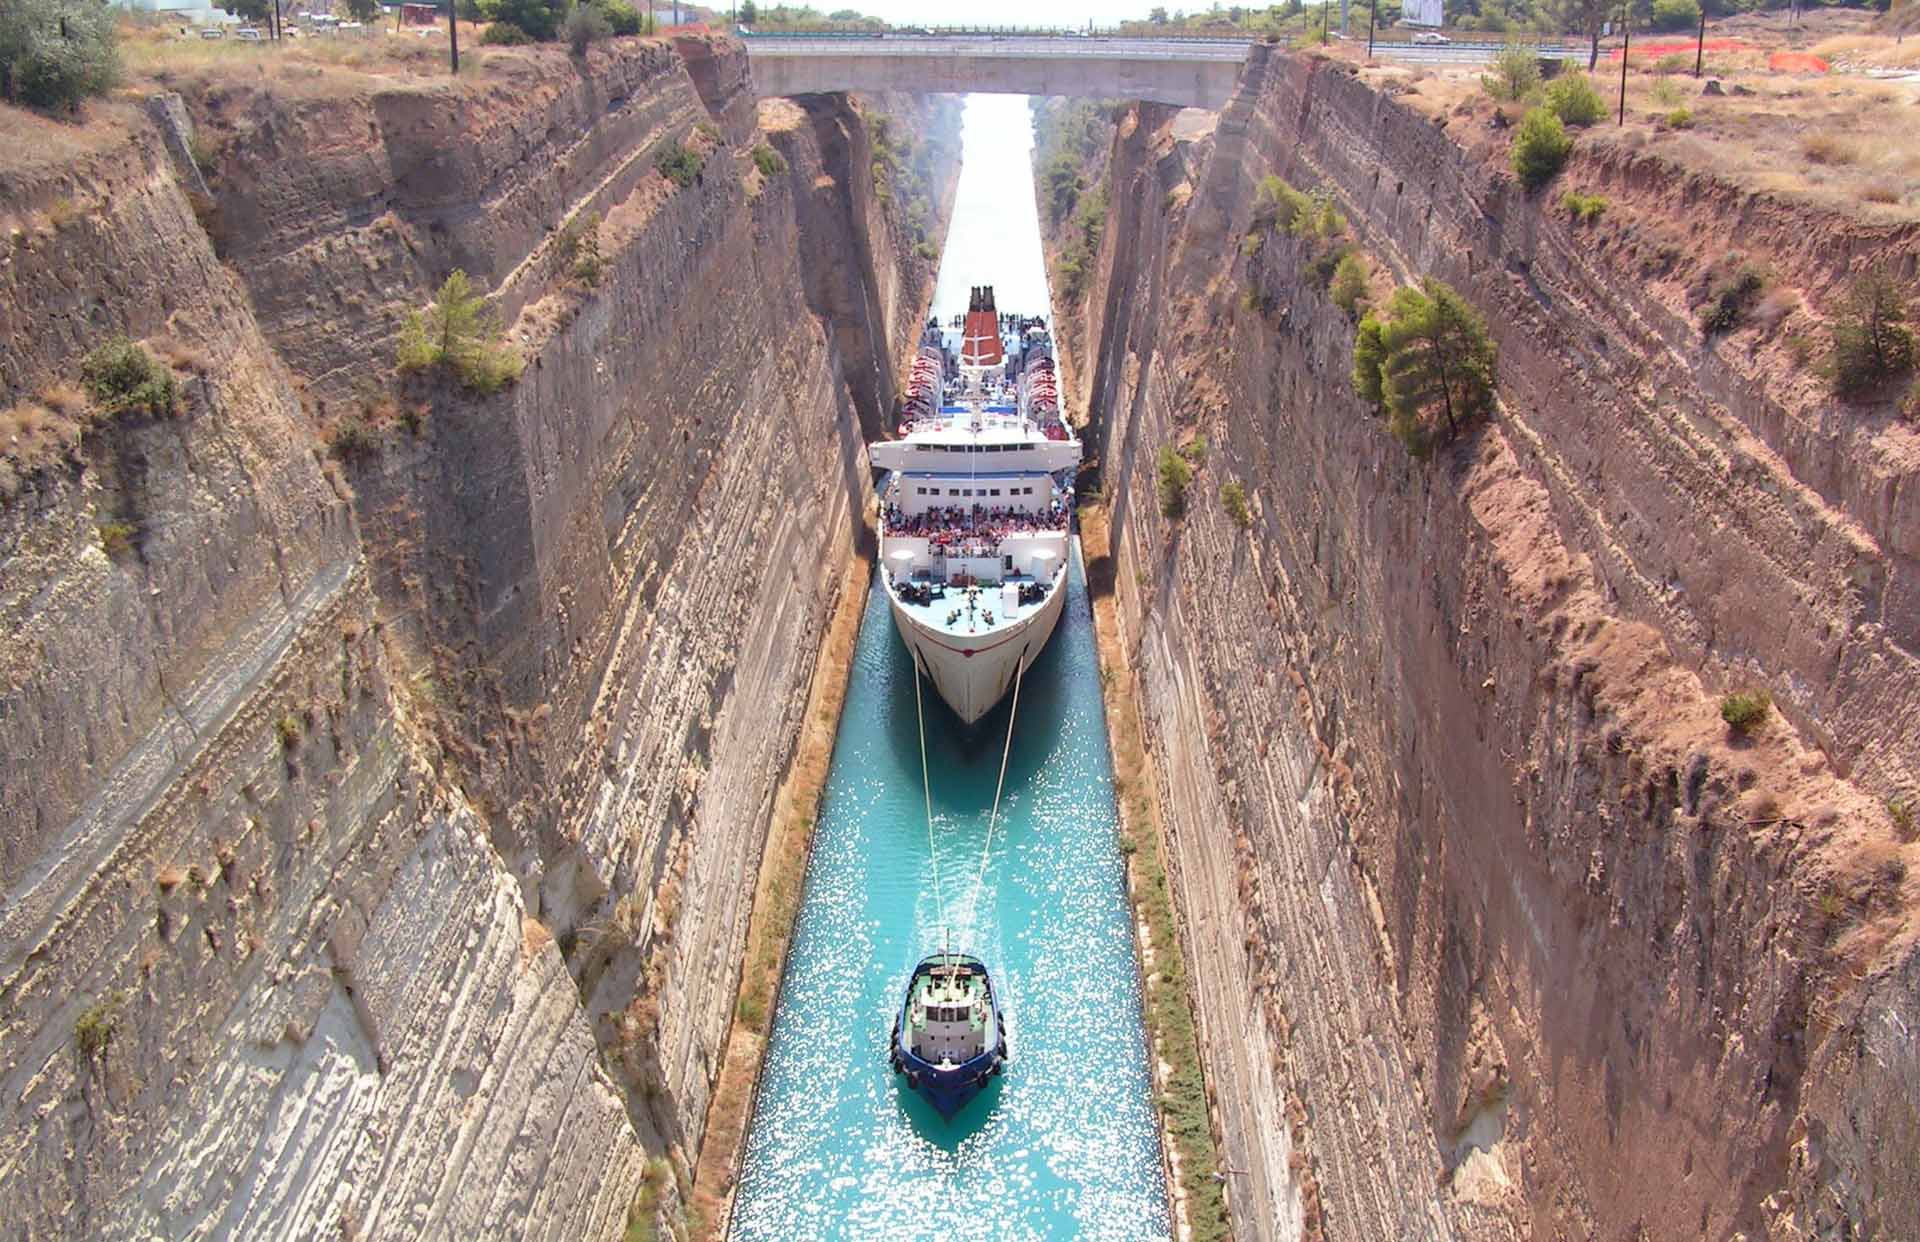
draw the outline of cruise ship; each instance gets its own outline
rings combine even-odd
[[[902,638],[943,700],[969,725],[990,711],[1045,646],[1065,605],[1074,479],[1083,447],[1061,417],[1051,343],[1045,321],[998,311],[990,285],[972,289],[968,311],[947,326],[930,320],[909,380],[899,438],[871,445],[870,460],[883,470],[878,545],[892,614]]]

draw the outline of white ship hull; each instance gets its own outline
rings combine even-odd
[[[1032,664],[1049,640],[1063,609],[1068,585],[1064,571],[1043,604],[1018,620],[977,635],[956,636],[919,621],[889,592],[889,605],[899,634],[943,700],[969,725],[987,713],[1012,688],[1017,666]]]

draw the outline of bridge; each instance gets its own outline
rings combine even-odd
[[[1110,38],[1072,35],[910,34],[891,33],[866,35],[753,34],[745,39],[755,86],[763,97],[847,91],[943,93],[995,93],[1133,99],[1218,110],[1228,102],[1249,44],[1244,40]]]

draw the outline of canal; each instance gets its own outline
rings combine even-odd
[[[982,853],[1011,706],[1007,701],[967,730],[928,687],[923,690],[935,841],[927,833],[912,665],[876,586],[864,614],[794,940],[730,1225],[733,1239],[1164,1239],[1171,1234],[1154,1117],[1089,602],[1077,555],[1064,617],[1021,688],[998,830],[990,854]],[[1024,98],[977,96],[967,99],[962,179],[935,305],[944,316],[973,284],[994,284],[1002,310],[1036,310],[1046,293],[1030,172],[1031,132]],[[952,946],[986,959],[1008,1010],[1011,1060],[1007,1072],[947,1123],[887,1069],[890,1023],[913,963],[940,946],[942,924],[952,927]],[[935,897],[936,861],[945,902]]]

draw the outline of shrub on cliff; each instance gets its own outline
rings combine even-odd
[[[1528,110],[1518,128],[1511,150],[1511,165],[1520,182],[1529,191],[1537,189],[1560,171],[1570,153],[1572,142],[1558,116],[1543,107],[1535,107]]]
[[[1832,382],[1835,394],[1848,399],[1871,396],[1894,378],[1912,369],[1920,357],[1913,334],[1904,325],[1908,319],[1907,292],[1887,269],[1876,269],[1861,276],[1851,287],[1839,318],[1832,327]]]
[[[584,54],[591,43],[610,37],[613,29],[606,16],[596,4],[584,3],[574,6],[564,19],[563,30],[564,36],[573,54],[577,56]]]
[[[1717,264],[1706,284],[1706,298],[1699,311],[1699,325],[1703,334],[1710,336],[1733,331],[1744,323],[1765,290],[1767,282],[1764,272],[1754,264],[1741,262],[1728,269],[1724,264]]]
[[[1577,71],[1567,71],[1547,84],[1545,95],[1546,107],[1566,125],[1580,127],[1591,125],[1602,119],[1607,111],[1605,103],[1588,75]]]
[[[1294,188],[1278,176],[1271,174],[1262,178],[1256,189],[1254,216],[1256,225],[1280,232],[1298,234],[1312,221],[1315,204],[1309,196]]]
[[[1172,519],[1182,516],[1186,510],[1186,494],[1193,478],[1193,468],[1182,454],[1171,445],[1164,445],[1160,451],[1157,464],[1157,481],[1160,509],[1163,516]]]
[[[1243,486],[1236,480],[1229,480],[1221,485],[1219,496],[1222,507],[1237,528],[1245,530],[1250,527],[1251,515]]]
[[[1389,415],[1390,430],[1415,457],[1426,457],[1443,428],[1448,439],[1492,411],[1496,351],[1483,317],[1461,296],[1444,283],[1430,278],[1419,288],[1404,287],[1395,291],[1384,320],[1368,314],[1356,336],[1354,384],[1361,397]]]
[[[466,388],[482,394],[492,394],[519,378],[525,363],[518,351],[500,341],[500,329],[463,270],[455,270],[442,285],[435,301],[424,311],[410,312],[400,338],[396,364],[405,372],[444,371]]]
[[[1376,415],[1384,414],[1385,408],[1384,381],[1385,350],[1383,324],[1375,315],[1368,313],[1363,316],[1356,331],[1352,382],[1356,392],[1371,408]]]
[[[1730,693],[1721,698],[1720,713],[1724,722],[1737,733],[1744,735],[1759,726],[1766,718],[1771,708],[1771,695],[1765,689]]]
[[[751,151],[753,161],[762,176],[770,178],[786,171],[787,165],[781,154],[765,142],[760,142]]]
[[[679,188],[688,188],[697,180],[704,166],[704,156],[688,149],[676,141],[668,141],[656,158],[656,166],[663,176]]]
[[[1347,249],[1341,256],[1334,271],[1329,290],[1330,299],[1351,318],[1361,313],[1365,306],[1370,280],[1370,268],[1364,255],[1357,250]]]
[[[1534,46],[1509,42],[1494,58],[1491,67],[1492,72],[1482,76],[1483,87],[1496,99],[1519,102],[1529,97],[1538,89],[1541,79],[1538,50]]]
[[[177,406],[178,390],[173,374],[140,346],[122,337],[117,337],[91,351],[82,362],[81,381],[100,412],[112,416],[135,414],[162,417],[172,414]]]
[[[0,97],[11,103],[49,110],[73,111],[87,97],[105,93],[120,82],[121,66],[115,29],[116,7],[87,0],[12,0],[0,5]]]

